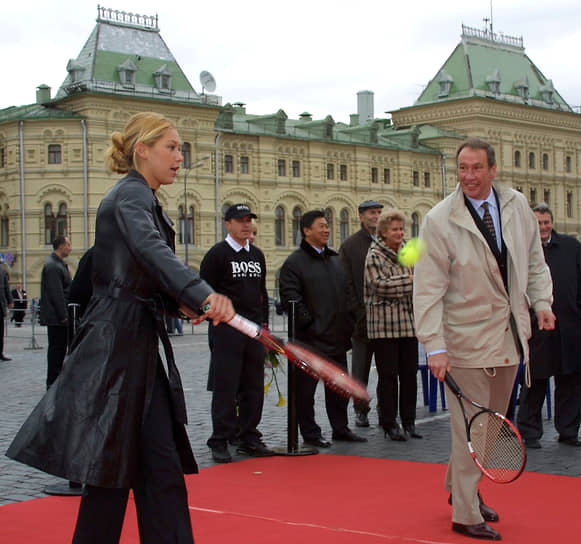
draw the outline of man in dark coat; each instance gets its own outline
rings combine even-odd
[[[549,379],[554,375],[555,383],[555,410],[554,423],[559,435],[559,442],[567,445],[581,447],[581,440],[577,439],[581,420],[581,243],[574,237],[558,233],[553,228],[553,213],[546,204],[540,203],[533,208],[539,223],[540,234],[546,261],[550,269],[553,280],[553,311],[557,318],[555,330],[551,331],[540,331],[533,318],[532,335],[530,342],[530,352],[532,381],[529,389],[524,383],[520,394],[517,424],[528,448],[541,448],[539,440],[543,434],[542,417],[541,412]]]
[[[56,379],[62,368],[67,349],[68,327],[68,312],[67,308],[69,291],[71,280],[70,272],[64,260],[71,253],[71,242],[67,236],[57,236],[53,242],[53,252],[44,265],[41,276],[40,324],[47,326],[48,345],[47,354],[47,377],[46,384],[48,389]]]
[[[346,239],[339,248],[339,253],[345,265],[350,289],[355,298],[356,312],[355,328],[351,339],[352,345],[352,375],[364,384],[368,384],[371,361],[374,353],[367,335],[366,314],[363,292],[363,281],[366,257],[370,244],[375,237],[376,227],[383,205],[376,201],[368,200],[361,203],[358,208],[361,225],[361,229]],[[356,418],[355,424],[359,427],[368,427],[369,423],[367,413],[369,408],[367,403],[363,404],[355,402],[354,407]]]
[[[0,256],[0,332],[0,361],[9,361],[12,359],[5,356],[3,351],[4,345],[4,318],[8,308],[14,307],[9,285],[8,275],[4,267],[4,258]]]
[[[318,210],[305,212],[300,221],[302,240],[300,247],[288,257],[281,268],[279,284],[281,300],[288,313],[290,308],[290,301],[296,301],[295,314],[295,338],[314,348],[343,368],[347,369],[346,352],[350,346],[350,339],[353,329],[353,314],[352,301],[344,267],[337,253],[327,246],[330,230],[323,212]],[[330,447],[330,443],[324,440],[319,425],[315,422],[314,407],[314,395],[318,380],[300,371],[297,375],[297,411],[299,428],[306,444],[324,448]],[[327,414],[333,430],[332,438],[339,441],[362,442],[367,440],[355,434],[348,427],[347,408],[348,400],[325,387],[325,401]]]
[[[13,312],[12,319],[10,319],[14,321],[16,327],[21,327],[23,321],[25,316],[25,312],[27,308],[27,295],[26,290],[22,288],[22,283],[17,283],[14,289],[12,289],[11,293],[13,301]]]

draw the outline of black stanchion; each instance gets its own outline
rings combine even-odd
[[[38,313],[37,306],[35,305],[31,307],[31,339],[29,345],[23,349],[36,350],[43,348],[37,342],[35,336],[35,326],[37,322],[38,317]]]
[[[318,453],[317,448],[303,447],[299,447],[298,436],[297,399],[296,395],[297,385],[297,373],[301,371],[291,362],[287,361],[288,383],[287,391],[288,401],[288,411],[287,448],[273,448],[277,455],[290,456],[312,455]],[[295,315],[296,301],[292,300],[289,303],[288,328],[288,334],[289,340],[294,340],[295,336]]]

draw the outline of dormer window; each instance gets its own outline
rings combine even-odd
[[[154,73],[154,78],[156,86],[159,90],[164,92],[168,92],[172,90],[172,71],[165,64],[159,68],[159,70]]]
[[[515,88],[518,94],[523,100],[523,101],[527,101],[529,97],[529,84],[528,79],[525,75],[525,77],[514,85]]]
[[[500,77],[500,73],[498,69],[495,70],[491,75],[487,76],[486,81],[489,90],[492,94],[496,95],[500,95],[500,85],[501,81]]]
[[[125,87],[129,87],[133,88],[135,85],[135,75],[137,70],[137,66],[131,59],[127,59],[126,61],[117,67],[121,84]]]
[[[84,70],[85,72],[85,67],[75,60],[71,58],[67,65],[67,70],[70,76],[71,83],[75,83],[81,81]]]
[[[540,91],[543,101],[548,104],[553,104],[553,100],[554,88],[552,81],[553,80],[548,80],[546,84],[540,87]]]
[[[445,70],[442,70],[440,74],[438,82],[439,84],[439,92],[438,97],[441,98],[448,97],[454,80]]]

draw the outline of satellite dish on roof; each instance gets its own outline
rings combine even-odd
[[[204,70],[200,74],[200,80],[202,87],[202,94],[204,94],[204,88],[210,92],[214,92],[216,87],[216,82],[214,78],[210,72]]]

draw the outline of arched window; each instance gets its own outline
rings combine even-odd
[[[8,210],[8,206],[6,206],[0,218],[0,247],[9,247],[9,225]]]
[[[191,158],[191,144],[188,142],[183,142],[181,148],[181,152],[183,156],[182,168],[186,169],[190,169],[192,165]]]
[[[222,207],[222,239],[225,239],[228,233],[225,226],[224,218],[227,211],[230,208],[231,204],[229,203],[225,203]]]
[[[56,230],[57,236],[68,236],[68,223],[67,206],[64,202],[59,205],[59,209],[56,221]]]
[[[521,166],[521,154],[519,150],[516,150],[514,154],[514,165],[516,168],[520,168]]]
[[[300,220],[302,215],[302,211],[299,207],[295,207],[292,212],[292,239],[295,246],[299,245],[302,239],[302,235],[300,227]]]
[[[46,245],[50,245],[56,236],[56,219],[53,212],[52,204],[48,203],[44,205],[44,242]]]
[[[275,207],[275,222],[274,226],[275,236],[275,246],[280,247],[285,246],[285,214],[284,209],[280,206]]]
[[[179,222],[179,240],[180,244],[194,244],[194,220],[195,214],[194,207],[189,207],[187,217],[184,212],[184,208],[181,204],[178,208]]]
[[[530,152],[529,155],[529,167],[530,169],[534,169],[535,167],[535,154],[534,152]]]
[[[547,153],[544,153],[542,157],[542,166],[543,170],[548,170],[549,168],[549,157]]]
[[[348,210],[344,208],[340,213],[340,242],[342,243],[349,235],[349,214]]]
[[[413,212],[411,216],[411,236],[416,238],[419,234],[419,229],[420,225],[419,216],[417,212]]]
[[[333,210],[330,208],[326,208],[324,212],[325,217],[327,220],[329,228],[330,233],[328,242],[328,246],[333,246]]]

